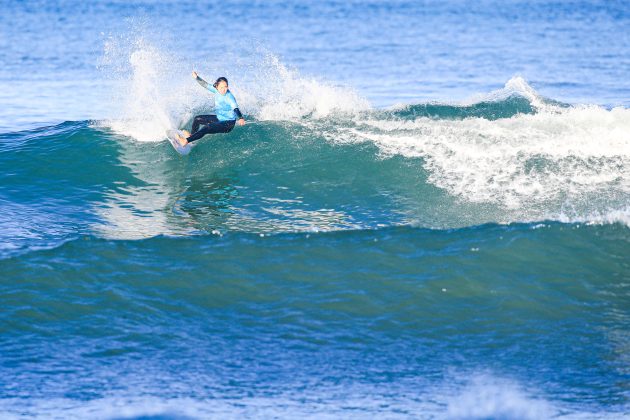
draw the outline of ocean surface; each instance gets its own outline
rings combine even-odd
[[[217,418],[442,419],[617,419],[630,417],[630,22],[630,3],[623,1],[402,1],[192,1],[184,0],[32,1],[3,0],[0,15],[0,418],[193,419]],[[212,97],[190,77],[193,69],[208,81],[225,75],[247,121],[245,126],[198,141],[189,156],[179,156],[165,139],[165,129],[190,127],[192,116],[212,112]]]

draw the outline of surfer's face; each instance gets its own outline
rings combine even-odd
[[[217,90],[221,95],[225,95],[228,89],[228,85],[224,81],[220,81],[216,87]]]

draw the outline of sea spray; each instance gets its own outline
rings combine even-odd
[[[101,67],[108,77],[115,80],[112,98],[117,101],[116,114],[103,122],[104,126],[138,141],[161,141],[165,139],[164,132],[170,128],[189,128],[193,114],[211,113],[213,105],[212,96],[197,85],[190,75],[190,69],[196,69],[201,76],[211,82],[218,75],[226,75],[230,81],[230,88],[237,98],[239,106],[249,119],[280,121],[298,120],[302,118],[325,118],[340,114],[351,114],[370,109],[368,101],[349,88],[303,76],[281,63],[278,57],[258,45],[245,53],[245,58],[233,53],[222,54],[220,58],[210,57],[197,65],[163,47],[157,47],[142,35],[138,34],[133,37],[108,41],[105,45],[105,55]]]
[[[190,118],[192,106],[199,103],[199,99],[194,96],[189,86],[184,83],[187,70],[179,67],[177,56],[154,46],[142,37],[131,40],[106,43],[106,53],[107,59],[102,66],[102,71],[108,72],[107,77],[113,81],[112,100],[116,102],[113,115],[100,123],[104,126],[110,128],[116,132],[139,141],[160,141],[165,139],[165,131],[181,125]]]

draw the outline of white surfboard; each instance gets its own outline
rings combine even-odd
[[[178,142],[177,137],[178,134],[184,137],[186,137],[184,133],[180,130],[167,130],[166,132],[168,140],[176,151],[181,155],[185,155],[189,154],[193,146],[190,142],[185,146],[183,146]]]

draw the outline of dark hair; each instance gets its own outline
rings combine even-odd
[[[226,85],[229,85],[227,78],[223,77],[219,77],[214,83],[213,86],[216,88],[221,81],[222,83],[222,81],[226,83]]]

